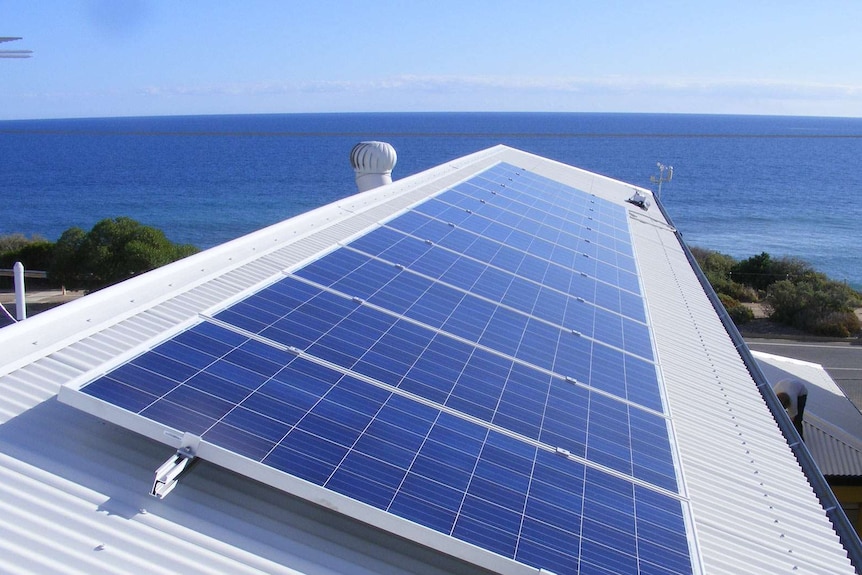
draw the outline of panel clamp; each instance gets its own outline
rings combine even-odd
[[[155,472],[154,482],[150,494],[160,499],[164,498],[175,488],[180,477],[190,470],[198,460],[196,456],[197,447],[200,442],[200,437],[186,432],[182,439],[181,444],[174,455],[164,462]]]

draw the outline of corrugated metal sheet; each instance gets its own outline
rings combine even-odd
[[[691,507],[704,569],[708,573],[775,573],[800,572],[825,573],[852,572],[839,541],[760,394],[755,383],[692,270],[672,230],[639,218],[632,226],[658,356],[679,449],[681,467]]]
[[[792,377],[802,380],[808,388],[808,399],[803,423],[805,442],[822,473],[827,476],[849,476],[862,477],[862,414],[849,399],[821,365],[755,351],[754,356],[771,382],[776,383],[782,379]]]
[[[825,476],[844,477],[862,477],[862,450],[859,445],[859,439],[849,436],[828,423],[815,416],[811,416],[804,420],[803,425],[806,445],[816,460],[821,471]]]
[[[292,499],[279,492],[203,462],[166,501],[147,496],[155,468],[171,454],[165,447],[56,402],[58,386],[153,344],[195,317],[279,276],[281,272],[424,197],[441,190],[498,161],[507,161],[623,204],[633,187],[519,151],[497,147],[295,218],[0,331],[0,572],[165,573],[477,573],[473,568],[343,520],[335,514]],[[632,207],[631,227],[674,434],[684,494],[691,508],[691,541],[703,573],[853,573],[845,552],[732,343],[697,280],[674,233],[657,210],[642,212]]]

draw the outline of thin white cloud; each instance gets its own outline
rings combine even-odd
[[[190,113],[328,112],[347,111],[566,111],[593,112],[653,112],[862,116],[862,85],[830,83],[804,83],[765,79],[641,78],[614,76],[592,78],[570,77],[530,77],[431,75],[399,75],[390,77],[355,80],[292,81],[245,83],[193,84],[148,87],[132,92],[117,90],[92,90],[88,93],[48,93],[6,94],[6,98],[16,98],[44,115],[46,110],[61,109],[67,102],[82,101],[92,103],[74,114],[136,115]],[[0,94],[0,109],[4,103],[4,96]]]
[[[166,87],[149,87],[142,90],[143,94],[156,97],[175,96],[227,95],[234,96],[245,95],[303,93],[321,94],[367,93],[381,91],[459,93],[480,90],[496,90],[562,93],[607,92],[617,94],[641,92],[676,94],[694,94],[768,96],[852,98],[862,96],[862,85],[815,83],[801,83],[764,79],[709,79],[663,78],[653,79],[620,77],[582,78],[553,77],[549,78],[478,76],[428,76],[404,75],[380,79],[295,82],[276,82],[243,84],[189,85]]]

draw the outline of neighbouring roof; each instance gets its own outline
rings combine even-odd
[[[654,366],[660,402],[638,397],[637,378],[629,372],[631,388],[623,392],[592,389],[592,379],[567,381],[596,402],[623,409],[632,420],[665,421],[673,464],[670,477],[642,462],[641,473],[614,469],[614,461],[559,450],[554,463],[575,465],[646,495],[637,500],[643,514],[653,497],[679,502],[691,563],[663,565],[661,553],[647,554],[645,541],[636,561],[646,573],[854,573],[847,554],[736,347],[694,272],[678,234],[658,209],[644,210],[625,202],[639,188],[501,145],[312,211],[48,311],[0,331],[0,570],[12,572],[136,573],[178,571],[186,573],[539,573],[526,557],[495,555],[463,538],[447,536],[326,488],[257,465],[214,445],[201,445],[201,461],[165,500],[148,496],[155,469],[179,447],[183,437],[138,415],[85,398],[87,386],[171,339],[201,328],[240,333],[268,346],[270,338],[233,325],[222,312],[287,279],[310,285],[300,272],[434,197],[487,172],[513,168],[543,186],[569,187],[593,197],[599,208],[620,215],[618,266],[634,265],[636,284],[622,298],[638,293],[645,317],[634,324],[648,327],[649,348],[633,350],[606,344],[600,331],[613,325],[593,325],[591,370],[619,370],[619,364],[602,365],[603,357],[625,357],[627,369]],[[526,442],[522,433],[421,398],[424,406],[458,418],[466,427],[481,428],[546,456],[544,439]],[[600,517],[582,551],[561,549],[568,558],[616,550],[618,531],[600,529]],[[590,303],[607,318],[629,325],[625,312],[604,313],[620,302]],[[337,370],[336,362],[299,350],[322,368]],[[361,381],[399,395],[399,390],[359,373]],[[60,389],[72,402],[86,407],[93,415],[56,400]],[[352,303],[382,313],[381,305],[357,298]],[[315,289],[332,295],[335,291],[315,281]],[[540,371],[561,385],[553,368]],[[484,342],[477,350],[503,354]],[[606,501],[608,516],[616,513],[613,499]],[[512,365],[529,368],[529,362],[516,357]],[[598,231],[607,239],[618,232]]]
[[[785,378],[796,378],[804,381],[808,390],[808,398],[803,422],[805,443],[823,474],[828,477],[862,477],[862,414],[843,392],[821,365],[759,352],[752,352],[772,385]]]

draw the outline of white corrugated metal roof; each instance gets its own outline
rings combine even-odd
[[[817,463],[822,473],[829,477],[862,477],[862,451],[858,437],[853,437],[813,414],[807,414],[803,423],[806,445]]]
[[[632,227],[650,316],[689,495],[706,572],[756,573],[801,571],[827,573],[849,569],[844,558],[823,551],[838,544],[824,513],[769,412],[749,372],[698,281],[671,229],[640,218]]]
[[[380,220],[491,165],[506,161],[630,208],[630,226],[676,441],[683,492],[691,508],[691,537],[698,567],[705,573],[853,573],[852,568],[834,530],[759,393],[755,383],[697,279],[675,233],[656,208],[646,212],[625,203],[634,187],[536,156],[499,146],[305,214],[0,330],[0,572],[152,572],[395,573],[482,572],[477,569],[369,529],[207,463],[200,464],[166,501],[147,496],[154,470],[171,452],[165,447],[56,402],[58,387],[81,376],[107,370],[130,354],[178,330],[220,302],[234,300],[295,264],[313,257]]]

